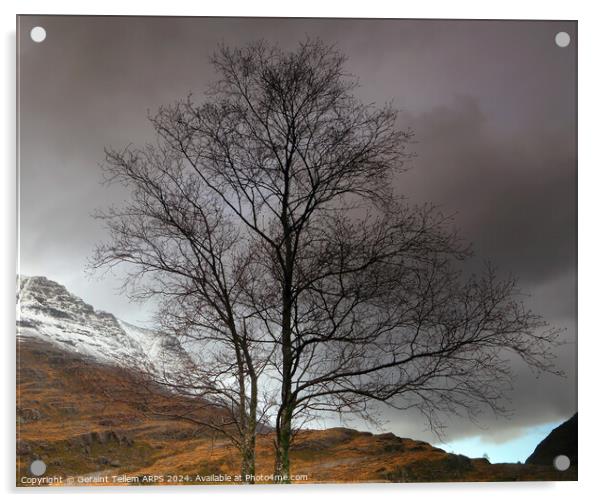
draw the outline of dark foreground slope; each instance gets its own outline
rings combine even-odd
[[[34,459],[42,459],[48,466],[45,476],[61,476],[62,484],[123,484],[212,482],[210,476],[237,475],[239,457],[226,440],[192,424],[143,414],[136,402],[136,388],[129,388],[123,374],[111,366],[99,364],[39,340],[19,339],[19,362],[17,380],[17,484],[24,484],[29,476],[28,467]],[[299,482],[371,482],[498,481],[576,479],[576,468],[560,474],[549,465],[491,464],[486,459],[472,459],[459,455],[449,454],[426,443],[389,434],[376,435],[342,428],[323,430],[307,430],[299,433],[291,455],[294,474]],[[257,473],[268,477],[273,469],[272,436],[268,432],[258,439]],[[166,395],[162,404],[167,408],[179,405]],[[220,413],[218,409],[208,406],[198,413]]]
[[[526,464],[543,465],[549,465],[553,463],[555,457],[559,455],[566,455],[570,460],[572,465],[577,465],[578,461],[578,422],[577,413],[571,418],[554,429],[550,433],[536,448],[531,456],[526,460]]]

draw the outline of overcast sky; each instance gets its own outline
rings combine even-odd
[[[517,364],[512,421],[483,416],[480,429],[464,419],[451,419],[447,433],[449,441],[478,435],[495,445],[530,435],[533,427],[564,420],[576,411],[576,24],[572,22],[333,20],[77,17],[26,16],[19,19],[20,173],[20,272],[29,275],[44,275],[59,282],[91,304],[136,324],[147,321],[151,308],[130,304],[116,293],[114,278],[88,278],[83,270],[95,244],[105,235],[90,213],[128,196],[116,187],[108,189],[100,185],[103,148],[152,141],[155,137],[145,116],[159,106],[193,93],[199,98],[215,77],[208,60],[219,42],[239,46],[261,38],[290,49],[309,35],[333,43],[349,57],[348,70],[360,78],[359,98],[378,104],[390,99],[400,112],[400,127],[412,127],[417,134],[412,169],[396,180],[398,190],[416,202],[432,201],[457,214],[456,223],[473,243],[478,260],[491,259],[502,271],[517,274],[522,288],[533,296],[527,302],[553,324],[566,329],[564,336],[569,344],[559,351],[559,364],[568,378],[536,377]],[[387,413],[388,429],[402,435],[433,440],[417,417]],[[47,40],[38,44],[29,39],[29,30],[38,24],[47,30]],[[566,31],[573,41],[562,49],[553,43],[556,32]]]

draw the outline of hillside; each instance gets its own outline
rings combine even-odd
[[[571,418],[554,429],[550,433],[536,448],[533,453],[526,461],[527,464],[544,465],[548,465],[553,462],[554,458],[559,455],[565,455],[569,458],[572,465],[577,465],[578,461],[578,453],[577,449],[578,445],[578,424],[577,413]]]
[[[236,453],[224,438],[216,437],[192,424],[145,415],[134,403],[129,405],[122,375],[110,366],[92,362],[54,347],[45,341],[19,340],[20,370],[18,374],[17,443],[17,485],[27,473],[27,468],[34,459],[41,458],[48,464],[47,476],[63,476],[63,484],[96,484],[92,476],[108,484],[123,484],[112,479],[113,475],[139,476],[131,483],[144,483],[143,475],[164,476],[156,482],[169,483],[195,482],[197,477],[224,474],[235,475],[238,470]],[[481,481],[503,481],[557,479],[576,479],[576,469],[561,473],[547,466],[507,464],[490,464],[486,459],[472,459],[447,453],[426,443],[388,434],[375,435],[343,428],[310,430],[300,432],[292,452],[293,474],[308,476],[300,482],[344,482]],[[260,437],[258,444],[258,474],[269,476],[273,468],[272,437],[267,433]],[[109,390],[113,386],[119,389],[120,396],[116,396]],[[206,408],[205,413],[220,413],[217,409]],[[170,479],[170,474],[183,477]]]
[[[168,372],[187,358],[177,339],[168,335],[137,327],[116,318],[113,314],[95,309],[78,297],[72,294],[63,285],[43,277],[31,277],[21,276],[17,282],[17,335],[22,338],[43,340],[63,350],[88,357],[99,362],[142,367],[154,373]]]
[[[159,393],[154,396],[154,415],[145,412],[134,366],[123,369],[115,364],[134,360],[131,355],[158,366],[160,350],[151,350],[160,340],[155,333],[122,323],[109,314],[99,313],[56,283],[43,278],[36,278],[20,288],[21,315],[17,331],[17,484],[23,486],[31,479],[28,468],[33,460],[41,458],[48,466],[44,476],[57,484],[101,484],[196,483],[229,482],[228,476],[235,476],[239,470],[237,453],[224,438],[192,423],[159,415],[157,410],[177,411],[180,407],[194,407],[197,418],[218,416],[222,411],[208,402]],[[562,480],[577,479],[576,467],[560,473],[548,465],[490,464],[486,459],[473,459],[448,453],[427,443],[389,434],[375,434],[340,428],[323,430],[304,430],[298,433],[291,452],[292,472],[298,482],[392,482]],[[257,445],[257,474],[268,482],[273,469],[272,436],[267,426]],[[166,350],[181,350],[171,340]]]

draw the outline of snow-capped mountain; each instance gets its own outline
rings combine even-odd
[[[40,276],[33,277],[19,276],[17,280],[17,336],[35,338],[49,342],[64,350],[90,357],[99,362],[123,365],[158,373],[169,372],[181,364],[187,356],[176,338],[156,331],[141,328],[117,319],[113,314],[95,309],[78,297],[72,294],[61,284]]]

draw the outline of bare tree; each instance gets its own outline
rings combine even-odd
[[[498,280],[490,267],[482,276],[465,277],[458,264],[470,254],[445,217],[432,207],[412,207],[397,198],[391,188],[391,179],[403,170],[412,131],[399,131],[392,106],[364,105],[353,95],[358,83],[344,71],[345,57],[319,41],[307,41],[290,53],[259,43],[240,49],[221,48],[212,61],[220,77],[199,106],[190,98],[163,108],[152,118],[162,153],[174,157],[181,171],[175,178],[187,180],[213,202],[211,206],[223,219],[213,227],[220,233],[226,224],[237,231],[235,240],[247,248],[243,280],[235,280],[240,317],[255,324],[245,343],[264,348],[269,368],[265,371],[278,382],[279,396],[275,424],[275,474],[281,482],[290,480],[290,445],[296,427],[309,417],[331,411],[369,414],[371,402],[383,402],[400,409],[419,408],[436,429],[440,412],[471,411],[475,401],[500,411],[500,401],[511,376],[507,360],[510,353],[516,353],[536,370],[552,370],[550,348],[558,335],[537,316],[524,309],[514,279]],[[118,165],[136,163],[140,153],[126,161],[124,153],[115,156]],[[116,242],[113,255],[121,256],[123,244]],[[191,306],[193,315],[206,305]],[[185,221],[198,222],[186,214]],[[182,268],[196,267],[192,261]],[[157,245],[154,237],[147,245]]]
[[[183,348],[181,356],[162,361],[159,368],[135,361],[146,384],[138,387],[147,391],[146,407],[155,414],[160,413],[150,397],[158,397],[167,389],[186,399],[175,409],[161,414],[197,423],[227,436],[241,452],[241,476],[252,483],[255,472],[255,434],[269,409],[269,396],[260,394],[259,381],[268,359],[265,348],[255,343],[254,322],[240,297],[245,290],[250,249],[211,193],[207,193],[199,179],[186,171],[180,158],[168,149],[149,147],[142,150],[129,149],[123,152],[108,150],[105,168],[108,183],[120,183],[130,189],[131,199],[126,206],[97,213],[110,231],[111,241],[97,247],[93,262],[95,268],[127,265],[122,286],[133,299],[158,298],[159,307],[157,314],[158,326],[168,336],[175,336]],[[199,415],[198,411],[209,403],[220,408],[220,413]]]

